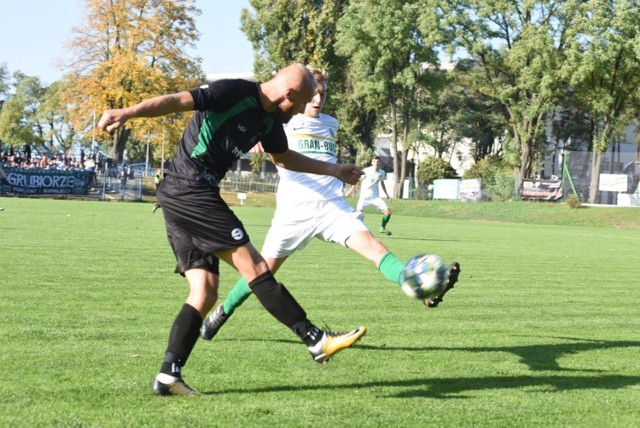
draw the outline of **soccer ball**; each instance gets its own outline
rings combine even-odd
[[[419,254],[410,259],[405,266],[402,272],[402,282],[401,287],[404,293],[410,297],[421,300],[435,298],[444,290],[447,280],[447,268],[444,262],[439,256],[432,254],[425,255]]]

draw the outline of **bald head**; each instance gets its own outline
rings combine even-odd
[[[303,111],[306,103],[310,101],[316,90],[316,79],[308,68],[301,64],[292,64],[278,71],[272,79],[260,85],[261,101],[265,110],[276,113],[283,123],[288,122],[292,116]]]
[[[315,92],[315,85],[316,80],[310,69],[301,64],[292,64],[278,71],[273,79],[279,80],[284,84],[297,90],[301,91],[305,89],[309,89],[313,92]]]

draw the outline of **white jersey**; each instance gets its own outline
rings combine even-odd
[[[362,179],[360,199],[372,199],[379,198],[379,183],[384,181],[386,177],[386,172],[382,169],[376,170],[372,165],[363,169],[364,175]]]
[[[284,127],[288,140],[289,149],[315,159],[332,163],[337,163],[337,150],[336,137],[338,126],[338,120],[326,114],[320,113],[319,117],[315,118],[299,114],[295,115]],[[344,197],[342,180],[329,176],[297,172],[277,167],[280,178],[276,197],[278,207],[289,206],[303,202],[324,200]]]
[[[275,213],[261,252],[264,257],[277,259],[289,256],[295,252],[301,250],[314,238],[327,242],[333,242],[345,246],[349,237],[356,232],[369,230],[362,220],[363,215],[355,210],[345,201],[342,181],[333,177],[292,171],[279,168],[280,180],[277,192],[277,204]],[[337,163],[336,148],[336,134],[339,122],[334,118],[321,113],[317,119],[300,114],[293,117],[284,128],[290,149],[312,158],[332,163]]]

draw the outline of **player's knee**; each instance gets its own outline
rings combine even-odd
[[[218,299],[219,297],[218,290],[207,289],[204,298],[206,304],[209,305],[213,306]]]

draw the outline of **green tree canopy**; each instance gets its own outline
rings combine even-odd
[[[526,1],[497,0],[490,2],[473,0],[469,1],[443,1],[433,14],[428,15],[423,24],[433,28],[433,20],[451,37],[448,46],[449,52],[472,58],[484,72],[476,74],[474,90],[501,104],[506,112],[508,137],[507,143],[513,144],[520,154],[519,177],[523,179],[531,174],[532,160],[536,152],[544,149],[544,135],[546,116],[560,97],[562,87],[559,71],[568,41],[567,32],[574,24],[578,11],[571,2],[560,0]]]
[[[415,125],[414,120],[416,109],[416,93],[419,88],[424,86],[427,81],[424,64],[437,64],[437,56],[432,46],[424,43],[429,38],[421,35],[416,20],[424,6],[423,2],[409,2],[401,0],[363,0],[349,4],[338,24],[337,52],[348,59],[348,78],[353,88],[353,97],[360,103],[377,112],[376,117],[384,122],[384,127],[390,130],[391,138],[390,148],[393,159],[394,181],[394,197],[400,197],[401,186],[407,174],[407,156],[410,145],[410,132]],[[400,151],[399,142],[404,142]]]
[[[569,92],[572,102],[586,112],[590,122],[590,134],[592,139],[589,145],[595,152],[592,161],[589,202],[594,203],[596,201],[600,170],[604,152],[617,141],[625,126],[638,117],[640,108],[640,8],[637,1],[623,0],[593,0],[588,2],[578,2],[573,5],[579,12],[575,25],[571,29],[571,42],[563,68],[564,77],[568,83]]]

